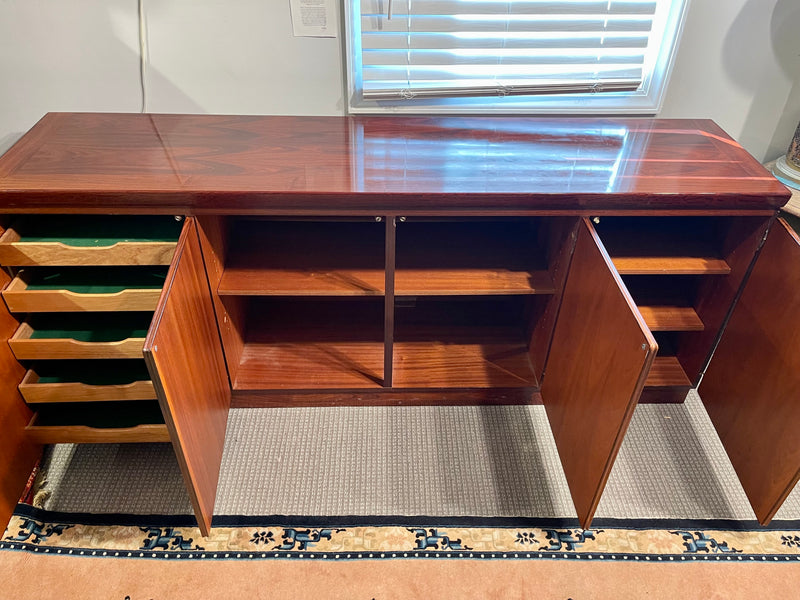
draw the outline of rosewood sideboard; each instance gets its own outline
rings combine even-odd
[[[4,305],[0,311],[0,395],[0,518],[7,520],[44,443],[171,441],[201,529],[207,533],[211,522],[229,407],[510,403],[544,403],[581,525],[588,528],[637,402],[679,402],[696,386],[761,523],[769,522],[800,476],[800,321],[800,238],[776,216],[790,194],[716,124],[703,120],[373,117],[294,117],[119,114],[48,114],[0,159],[0,260]]]

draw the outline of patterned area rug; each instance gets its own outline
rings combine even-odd
[[[768,529],[752,522],[669,521],[653,522],[599,519],[594,527],[584,530],[562,520],[498,519],[459,519],[398,517],[390,518],[302,517],[216,518],[210,537],[202,537],[189,516],[82,515],[48,512],[20,503],[0,544],[0,549],[67,555],[182,560],[221,559],[298,559],[333,560],[415,558],[464,559],[566,559],[608,561],[673,561],[800,562],[800,522],[774,522]]]
[[[793,492],[769,528],[758,525],[698,397],[693,393],[684,405],[638,406],[590,530],[580,530],[542,406],[232,410],[211,536],[203,538],[197,530],[171,447],[166,444],[50,447],[44,456],[40,474],[0,540],[0,562],[4,550],[56,555],[164,559],[168,561],[302,559],[327,562],[395,558],[566,560],[617,562],[673,562],[797,563],[800,559],[800,494]]]

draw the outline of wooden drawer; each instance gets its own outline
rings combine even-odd
[[[70,319],[63,319],[64,315],[56,313],[52,315],[38,315],[20,325],[9,342],[10,346],[17,360],[84,359],[112,359],[141,358],[144,339],[152,316],[147,313],[127,313],[111,315],[88,313],[77,313],[70,315]],[[58,323],[53,317],[60,317],[64,320]],[[133,314],[134,318],[122,318]]]
[[[49,406],[36,412],[26,428],[27,435],[36,442],[45,444],[66,443],[125,443],[148,442],[170,442],[167,428],[163,421],[157,402],[128,402],[93,405],[62,404]]]
[[[59,215],[23,218],[10,226],[0,237],[0,265],[9,266],[168,265],[172,259],[181,225],[171,217],[127,216],[89,216]]]
[[[70,361],[59,368],[54,368],[37,364],[35,368],[28,370],[19,387],[19,391],[28,404],[46,403],[124,401],[139,400],[153,400],[157,399],[153,383],[149,379],[142,361],[136,364],[141,368],[118,375],[113,371],[115,366],[126,361],[105,362],[93,368],[97,373],[71,375],[69,371],[76,361]],[[143,369],[144,375],[136,372]]]
[[[65,312],[88,311],[106,312],[115,311],[153,311],[157,305],[166,272],[163,267],[101,268],[74,268],[66,267],[58,270],[48,269],[26,269],[20,272],[2,293],[10,312]]]

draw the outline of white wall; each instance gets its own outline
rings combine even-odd
[[[328,38],[293,38],[288,0],[144,0],[148,29],[147,110],[151,112],[210,112],[214,113],[343,115],[344,111],[341,40]],[[773,158],[785,151],[800,115],[800,0],[691,0],[688,17],[661,116],[713,118],[759,159]],[[141,109],[137,0],[0,0],[0,153],[48,111],[137,111]]]
[[[660,116],[712,118],[760,160],[775,158],[785,152],[800,117],[800,0],[690,0],[690,5],[672,75]]]
[[[140,95],[138,78],[137,31],[129,6],[135,4],[129,0],[107,0],[101,3],[91,0],[71,0],[65,3],[54,0],[0,0],[0,153],[48,111],[90,111],[97,110],[136,111],[140,109]]]
[[[340,39],[330,38],[293,38],[288,0],[143,0],[148,28],[147,107],[148,112],[209,112],[213,113],[341,115],[344,111]],[[0,0],[0,154],[48,111],[141,111],[137,0]]]

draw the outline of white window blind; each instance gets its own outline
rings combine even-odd
[[[554,94],[594,94],[600,92],[641,92],[648,83],[658,62],[665,34],[677,4],[682,9],[682,0],[355,0],[351,15],[351,64],[356,80],[355,91],[362,100],[399,102],[441,98]],[[678,30],[672,18],[672,36]]]

